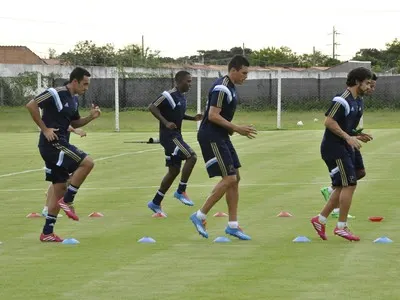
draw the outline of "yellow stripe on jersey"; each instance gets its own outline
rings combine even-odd
[[[162,102],[162,100],[163,102],[165,98],[166,100],[165,96],[161,95],[163,96],[161,96],[153,103],[155,106],[159,106]]]
[[[217,107],[221,108],[222,106],[225,93],[225,92],[221,90],[218,95],[217,102]],[[225,77],[222,83],[222,85],[227,86],[228,86],[229,80],[229,78],[227,77]]]
[[[41,103],[41,102],[46,100],[52,97],[52,94],[51,93],[47,91],[47,92],[42,95],[35,98],[34,100],[35,100],[37,104]]]
[[[333,106],[331,110],[328,115],[329,118],[330,116],[332,119],[338,110],[340,108],[341,104],[340,102],[336,102]]]

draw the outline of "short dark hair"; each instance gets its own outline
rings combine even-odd
[[[79,83],[82,79],[83,81],[84,76],[90,77],[91,75],[87,70],[81,67],[77,67],[70,73],[70,77],[69,82],[71,83],[72,81],[76,79]]]
[[[373,72],[372,76],[372,80],[376,81],[378,78],[378,77],[375,72],[374,74]]]
[[[368,69],[363,67],[359,67],[352,70],[348,73],[346,84],[349,87],[355,86],[357,83],[358,82],[356,81],[361,82],[367,79],[371,79],[373,76],[372,72]]]
[[[175,76],[175,78],[174,76],[175,82],[179,82],[183,80],[186,76],[190,76],[191,74],[189,72],[185,71],[178,71]]]
[[[249,67],[250,65],[249,61],[244,56],[240,55],[235,55],[231,60],[228,65],[228,71],[229,71],[233,68],[238,71],[239,70],[244,66]]]

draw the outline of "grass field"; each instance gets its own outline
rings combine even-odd
[[[87,128],[88,136],[83,139],[73,136],[71,142],[90,153],[96,161],[96,166],[76,197],[77,211],[82,221],[74,222],[64,217],[57,221],[56,232],[64,238],[73,237],[80,241],[80,245],[42,244],[38,239],[44,220],[40,218],[32,219],[24,217],[31,212],[40,212],[44,203],[44,193],[47,188],[42,169],[43,164],[36,147],[38,134],[25,109],[0,109],[0,196],[2,207],[0,214],[0,299],[168,299],[400,299],[400,290],[396,288],[400,272],[398,266],[399,241],[398,218],[400,211],[398,201],[400,129],[398,115],[393,112],[366,113],[365,127],[376,139],[362,148],[367,171],[367,178],[359,183],[351,213],[357,217],[350,222],[350,228],[363,239],[357,243],[351,243],[332,235],[335,219],[330,219],[328,225],[328,241],[319,240],[309,222],[310,217],[318,213],[324,203],[319,189],[329,183],[329,175],[319,155],[319,146],[322,135],[322,113],[284,113],[283,118],[284,129],[297,129],[296,122],[300,119],[306,124],[298,130],[273,131],[276,121],[272,112],[237,112],[237,123],[251,123],[263,130],[254,141],[235,135],[233,140],[242,162],[239,216],[241,226],[254,239],[248,242],[235,240],[226,244],[212,243],[216,237],[223,236],[227,219],[211,217],[216,211],[226,211],[225,201],[221,201],[211,212],[208,221],[209,240],[199,237],[188,218],[203,202],[217,179],[208,179],[203,161],[199,158],[188,187],[188,192],[195,202],[195,208],[185,207],[171,196],[177,184],[165,196],[164,207],[169,217],[165,219],[154,219],[146,204],[153,196],[165,171],[163,150],[160,145],[128,143],[123,141],[146,140],[156,134],[157,125],[146,112],[126,112],[121,115],[121,133],[113,133],[113,114],[109,112]],[[184,137],[200,156],[195,134],[195,123],[186,123]],[[393,244],[374,244],[373,239],[385,235],[394,240]],[[300,235],[310,237],[311,243],[292,243],[293,238]],[[144,236],[152,236],[156,244],[140,244],[136,241]],[[386,218],[380,223],[368,222],[368,216],[381,215]],[[275,217],[282,210],[292,212],[293,218]],[[88,218],[92,211],[102,212],[105,218]]]

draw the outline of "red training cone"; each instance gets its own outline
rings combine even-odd
[[[369,220],[373,222],[379,222],[383,220],[384,218],[385,217],[377,216],[372,216],[368,218],[370,219]]]
[[[229,215],[223,212],[218,212],[216,213],[212,216],[217,217],[226,217]]]
[[[89,217],[104,217],[104,215],[102,213],[98,212],[94,212],[90,214],[89,213]]]
[[[154,218],[165,218],[166,216],[162,213],[155,213],[151,216]]]
[[[41,217],[41,214],[37,213],[31,213],[26,216],[28,218],[34,218]]]
[[[288,212],[282,211],[276,216],[279,217],[293,217],[291,216],[293,215]]]

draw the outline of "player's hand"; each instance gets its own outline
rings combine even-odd
[[[58,129],[52,128],[46,128],[43,132],[44,135],[49,142],[51,142],[55,140],[58,140],[58,137],[56,133],[54,132],[58,131]]]
[[[201,114],[197,114],[194,116],[194,120],[197,121],[201,121],[203,119],[203,115]]]
[[[358,140],[362,141],[362,142],[366,143],[373,140],[373,137],[371,135],[364,133],[362,133],[356,136]]]
[[[346,142],[354,149],[355,149],[359,150],[361,147],[361,145],[356,136],[350,136],[350,137],[346,139]]]
[[[177,125],[175,123],[171,122],[167,122],[165,125],[168,129],[173,130],[177,128]]]
[[[83,129],[79,128],[75,128],[74,131],[74,133],[80,136],[81,137],[85,137],[87,135],[85,131]]]
[[[251,125],[238,125],[235,131],[239,133],[239,134],[247,137],[251,139],[254,138],[257,133],[257,130]]]
[[[101,111],[99,107],[100,106],[96,106],[93,104],[91,105],[90,116],[91,116],[93,120],[94,119],[98,118],[101,114]]]

